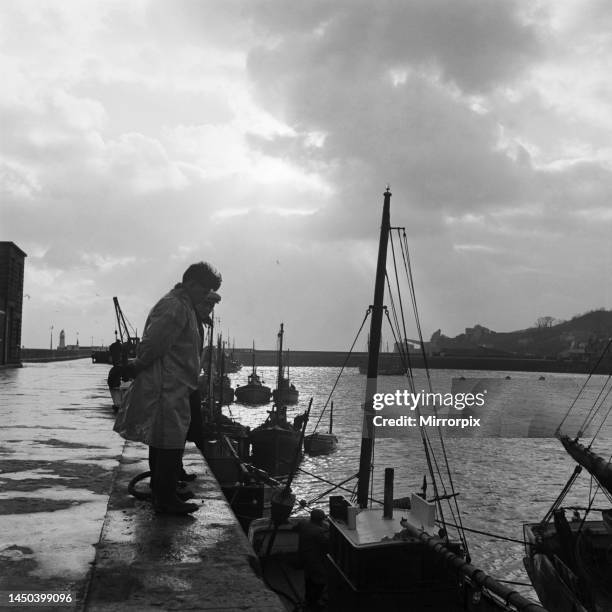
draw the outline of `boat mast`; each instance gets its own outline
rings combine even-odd
[[[215,410],[214,402],[213,379],[213,360],[214,342],[213,344],[214,336],[214,316],[210,316],[210,320],[208,345],[207,366],[208,370],[207,389],[207,395],[208,409],[211,420],[214,418]]]
[[[252,373],[253,375],[256,373],[255,356],[255,348],[254,341],[253,339],[252,356]]]
[[[374,416],[373,403],[373,397],[377,389],[378,364],[383,313],[384,287],[388,241],[390,230],[390,203],[391,193],[389,187],[385,191],[380,235],[379,246],[370,332],[370,339],[368,353],[368,362],[362,433],[357,501],[361,509],[368,506],[370,475],[374,437],[374,429],[373,420]]]
[[[284,326],[281,322],[280,329],[278,336],[279,340],[278,364],[277,385],[277,389],[281,389],[281,381],[283,377],[282,351],[283,349],[283,340]]]

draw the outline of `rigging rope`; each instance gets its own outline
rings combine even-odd
[[[316,423],[314,428],[313,433],[316,431],[328,405],[335,389],[352,353],[353,349],[366,322],[368,317],[371,313],[372,310],[370,306],[367,310],[363,320],[354,340],[351,346],[344,362],[334,384],[326,401],[322,411]]]
[[[411,264],[406,231],[405,228],[396,228],[406,275],[410,291],[411,298],[422,356],[429,389],[433,391],[430,369],[429,369],[416,297],[416,292]],[[449,499],[449,506],[454,519],[453,503],[457,514],[456,519],[461,527],[462,521],[460,509],[455,494],[455,489],[445,444],[441,429],[439,426],[437,428],[450,488],[453,495],[452,500],[452,504]],[[466,536],[460,529],[459,533],[467,554],[469,559],[469,551]],[[435,414],[437,412],[435,405],[434,407]],[[392,251],[394,252],[392,239]]]
[[[555,510],[557,510],[566,496],[576,479],[582,470],[582,465],[576,465],[572,474],[568,480],[566,484],[560,493],[557,498],[539,524],[545,525],[550,519],[553,515]]]
[[[585,511],[578,529],[577,535],[581,534],[584,524],[588,515],[591,511],[596,496],[600,488],[599,482],[598,482],[591,473],[590,486],[590,490],[589,494],[590,498],[589,503]],[[594,478],[597,483],[595,490],[591,498],[591,493]]]
[[[587,448],[590,449],[592,446],[595,440],[599,434],[603,426],[606,422],[609,416],[612,411],[612,403],[611,403],[606,414],[600,424]]]
[[[608,342],[606,346],[602,352],[593,368],[591,370],[586,380],[568,409],[562,420],[556,430],[555,435],[558,435],[564,423],[573,409],[576,403],[588,384],[591,378],[594,374],[605,355],[609,350],[612,345],[612,336]]]
[[[469,528],[463,526],[459,527],[459,526],[451,523],[447,523],[440,520],[436,520],[436,522],[446,526],[454,527],[455,528],[474,533],[491,537],[498,539],[520,544],[523,545],[525,544],[525,540],[521,540],[487,532]]]
[[[396,328],[398,334],[402,336],[402,330],[400,330],[392,289],[387,275],[387,283],[392,311],[394,315],[396,326],[390,320],[388,311],[385,311],[392,331],[396,346],[401,348],[399,352],[404,371],[408,378],[411,389],[414,393],[416,390],[411,364],[409,362],[409,353],[404,346],[404,342],[400,341],[396,333]],[[445,495],[447,494],[442,475],[429,440],[427,432],[423,427],[419,426],[419,430],[424,449],[428,469],[432,482],[437,502],[438,509],[443,519],[443,511],[434,471],[434,464]],[[391,244],[396,282],[399,277],[395,255],[395,251],[393,238],[391,235]],[[403,337],[407,339],[407,333],[405,325],[405,320],[403,318]],[[400,304],[402,304],[401,293],[398,282],[398,296]],[[420,424],[420,406],[415,407],[418,415]],[[453,520],[457,520],[456,519],[453,512]],[[415,304],[413,299],[413,309]],[[452,514],[452,507],[450,506]]]
[[[437,473],[445,495],[447,494],[443,479],[429,440],[427,432],[424,427],[419,426],[419,430],[424,449],[428,469],[432,482],[439,512],[443,517],[443,512],[441,504],[440,497],[437,487],[438,482],[435,477],[435,473]],[[406,362],[406,356],[404,352],[400,352],[400,356],[403,368],[409,380],[409,384],[411,391],[415,392],[416,388],[414,384],[412,369]],[[396,331],[389,317],[388,309],[384,309],[397,347],[400,343]],[[390,295],[390,299],[392,310],[395,314],[395,306],[389,283],[388,287]],[[420,421],[420,407],[416,405],[416,411]],[[402,330],[397,330],[399,334]],[[436,468],[434,473],[434,463]]]
[[[610,373],[607,378],[594,401],[590,409],[582,423],[576,436],[576,441],[581,438],[585,431],[586,431],[601,408],[612,390],[612,385],[608,390],[601,400],[600,399],[606,387],[612,378],[612,373]],[[596,409],[596,407],[599,401],[599,405]]]

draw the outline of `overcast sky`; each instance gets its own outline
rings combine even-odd
[[[130,322],[140,330],[152,304],[177,282],[188,263],[208,259],[223,273],[221,326],[241,346],[274,347],[279,323],[285,321],[287,346],[297,349],[348,349],[371,300],[384,186],[392,186],[392,224],[406,226],[425,336],[439,329],[452,336],[477,323],[499,331],[526,328],[545,315],[564,319],[594,308],[611,307],[612,209],[612,7],[608,1],[501,1],[496,0],[314,1],[38,1],[0,2],[0,121],[0,239],[13,241],[27,253],[22,343],[29,347],[49,345],[50,327],[65,329],[68,343],[112,342],[115,327],[112,299],[116,294]]]

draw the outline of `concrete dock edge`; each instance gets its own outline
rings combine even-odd
[[[132,478],[148,469],[145,445],[128,442],[125,446],[111,493],[92,572],[84,609],[91,612],[113,612],[121,610],[236,610],[268,612],[281,612],[284,608],[276,595],[268,590],[257,574],[258,561],[244,533],[241,529],[215,478],[199,453],[189,450],[185,455],[185,464],[188,470],[198,473],[196,481],[190,485],[201,508],[191,516],[155,515],[150,502],[137,500],[128,493],[127,486]],[[139,484],[140,490],[147,491],[146,480]]]

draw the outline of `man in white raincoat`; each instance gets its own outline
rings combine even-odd
[[[151,486],[156,513],[186,514],[199,508],[196,504],[183,502],[177,495],[177,485],[182,468],[182,455],[191,418],[190,394],[197,389],[203,339],[203,323],[210,323],[210,313],[221,297],[215,292],[221,285],[221,275],[209,264],[202,262],[191,265],[185,272],[182,281],[158,301],[148,316],[135,360],[128,365],[126,374],[135,379],[125,396],[113,429],[126,439],[146,443],[150,448]]]

